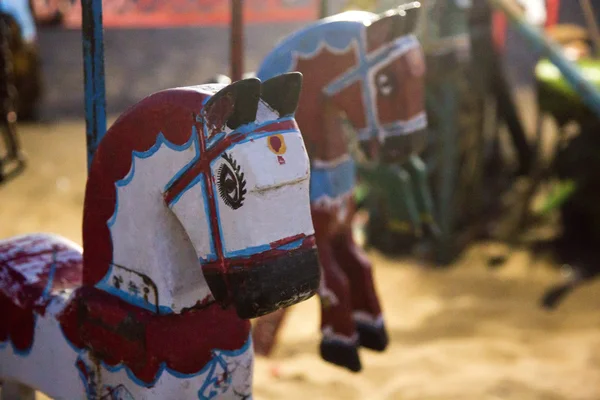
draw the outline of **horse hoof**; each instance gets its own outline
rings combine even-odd
[[[389,342],[388,335],[384,325],[376,326],[362,322],[357,321],[356,326],[359,336],[359,342],[360,346],[376,351],[383,351],[386,349]]]
[[[330,363],[349,369],[350,371],[357,372],[361,371],[362,367],[358,352],[358,346],[335,341],[327,340],[320,343],[320,352],[322,359]]]

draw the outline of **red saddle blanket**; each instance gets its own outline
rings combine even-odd
[[[82,255],[81,248],[70,241],[59,236],[47,234],[33,234],[0,241],[0,295],[14,305],[24,309],[34,309],[39,313],[43,313],[46,306],[52,297],[63,291],[77,288],[81,285],[82,267]]]

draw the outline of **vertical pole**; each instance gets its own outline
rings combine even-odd
[[[230,37],[230,44],[231,80],[235,82],[242,79],[243,71],[243,0],[231,0],[231,14]]]
[[[319,18],[321,19],[326,18],[329,14],[329,1],[327,0],[321,0],[320,3]]]
[[[0,158],[0,183],[20,172],[24,167],[24,157],[20,150],[17,133],[17,115],[15,109],[15,98],[16,92],[13,65],[13,56],[10,46],[11,32],[6,18],[0,16],[0,127],[0,134],[6,146],[6,152],[4,155],[4,159]]]
[[[580,0],[581,5],[584,16],[593,41],[596,55],[597,57],[600,53],[600,30],[597,23],[596,19],[596,15],[592,4],[590,0]]]
[[[82,0],[82,33],[84,68],[85,106],[88,161],[88,170],[91,165],[97,146],[106,132],[106,114],[104,57],[102,15],[102,0]]]
[[[442,167],[438,183],[440,201],[438,203],[439,227],[441,231],[438,246],[438,262],[445,264],[450,263],[455,253],[455,224],[456,215],[455,208],[456,188],[458,181],[459,146],[458,141],[458,113],[459,93],[453,79],[449,76],[444,78],[439,84],[439,96],[438,100],[441,104],[442,114],[440,118],[440,161]]]
[[[560,0],[546,0],[547,15],[545,27],[547,28],[555,25],[559,23],[560,7]]]

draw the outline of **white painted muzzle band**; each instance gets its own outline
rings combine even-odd
[[[379,129],[374,129],[370,127],[365,128],[358,131],[358,141],[366,141],[371,139],[374,137],[378,137],[381,142],[390,137],[403,136],[407,136],[427,128],[428,124],[427,115],[425,111],[423,111],[412,118],[408,120],[400,120],[384,125]]]

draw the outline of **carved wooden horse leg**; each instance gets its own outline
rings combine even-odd
[[[336,260],[345,273],[350,284],[352,311],[352,315],[359,338],[359,345],[377,351],[382,351],[386,349],[388,342],[388,336],[384,324],[381,308],[375,287],[372,270],[372,265],[363,249],[358,246],[354,240],[351,227],[348,223],[343,229],[333,240],[332,245]]]
[[[319,258],[322,268],[322,277],[319,292],[321,303],[321,327],[323,338],[320,347],[321,356],[325,360],[344,367],[356,372],[362,369],[358,353],[359,340],[352,314],[353,308],[351,286],[350,280],[337,257],[335,245],[337,235],[333,234],[331,227],[335,224],[333,215],[319,211],[312,210],[315,229],[316,242],[319,253]]]

